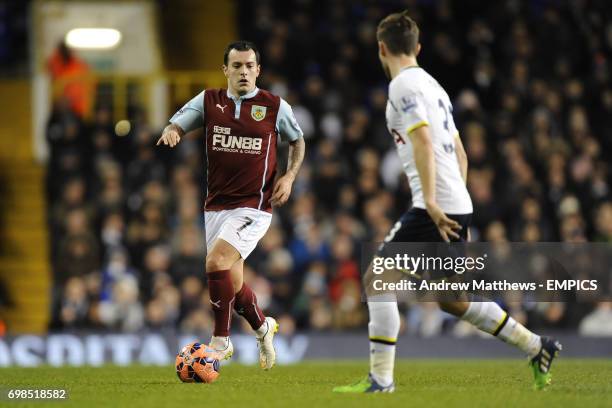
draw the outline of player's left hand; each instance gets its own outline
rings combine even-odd
[[[431,218],[436,225],[438,229],[441,236],[445,242],[450,242],[450,237],[457,239],[461,238],[460,237],[457,232],[462,229],[461,225],[456,221],[448,217],[437,204],[429,204],[426,209]]]
[[[294,178],[290,175],[286,174],[278,179],[274,187],[273,193],[270,202],[275,207],[280,207],[286,203],[290,195]]]

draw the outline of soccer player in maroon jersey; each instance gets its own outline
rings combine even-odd
[[[288,103],[281,98],[255,86],[260,72],[260,55],[254,44],[242,40],[228,45],[225,52],[223,70],[228,82],[227,89],[207,89],[196,96],[174,115],[157,143],[175,147],[185,133],[200,127],[204,127],[208,171],[207,176],[208,188],[205,206],[205,214],[207,249],[206,268],[215,324],[210,346],[219,352],[221,359],[229,359],[234,351],[229,336],[233,308],[247,320],[256,333],[260,352],[260,366],[269,370],[275,363],[273,337],[279,327],[273,317],[265,317],[258,305],[255,293],[243,281],[243,263],[269,228],[272,216],[272,206],[281,206],[287,202],[294,181],[303,160],[305,149],[303,134]],[[286,173],[276,180],[277,135],[290,143]]]

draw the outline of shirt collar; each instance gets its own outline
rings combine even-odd
[[[231,99],[235,101],[238,100],[248,99],[252,98],[257,94],[259,90],[258,87],[255,87],[252,91],[244,95],[236,97],[230,93],[229,89],[227,89],[227,96]]]
[[[410,69],[415,68],[419,68],[421,67],[417,64],[418,65],[412,65],[406,66],[400,69],[400,72]]]

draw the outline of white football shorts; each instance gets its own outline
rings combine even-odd
[[[251,208],[238,208],[234,209],[217,211],[205,211],[205,226],[207,250],[211,250],[217,239],[221,238],[232,245],[240,254],[242,259],[246,259],[250,253],[254,250],[258,242],[266,233],[271,223],[272,215],[271,213]]]

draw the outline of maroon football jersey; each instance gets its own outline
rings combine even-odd
[[[281,98],[261,88],[254,97],[242,99],[238,119],[235,112],[236,106],[234,100],[227,96],[227,89],[207,89],[204,95],[204,121],[207,159],[208,165],[206,210],[215,211],[246,207],[272,212],[270,201],[276,170],[277,137],[276,122]]]

